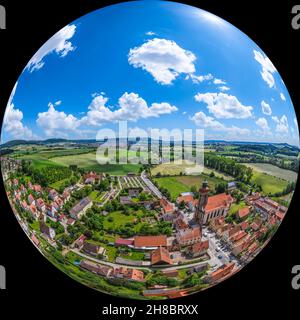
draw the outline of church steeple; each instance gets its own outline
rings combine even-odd
[[[202,186],[199,190],[199,199],[195,214],[195,219],[202,227],[203,222],[203,218],[205,213],[205,208],[207,204],[208,200],[208,194],[210,189],[209,188],[207,180],[205,180],[202,185]]]

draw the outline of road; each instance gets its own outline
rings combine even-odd
[[[144,170],[141,174],[141,178],[146,185],[152,193],[160,199],[164,197],[163,196],[162,194],[158,189],[152,182],[151,180],[147,178],[145,171]]]

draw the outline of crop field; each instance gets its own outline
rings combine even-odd
[[[259,185],[262,187],[262,191],[266,194],[280,192],[287,186],[288,182],[288,181],[269,175],[265,173],[261,172],[254,171],[252,176],[251,181],[257,185]]]
[[[280,168],[271,164],[265,163],[246,163],[244,164],[250,167],[254,170],[258,172],[262,172],[275,177],[286,180],[291,181],[296,181],[297,177],[297,173],[293,171]]]

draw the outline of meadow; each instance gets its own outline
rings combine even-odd
[[[247,166],[258,172],[262,172],[275,177],[286,180],[291,181],[296,181],[297,177],[297,173],[293,171],[280,168],[271,164],[265,163],[245,163]]]
[[[273,194],[279,192],[280,192],[288,185],[288,181],[267,174],[262,172],[253,171],[253,175],[251,179],[251,182],[261,186],[262,190],[265,194],[269,194],[269,193]]]

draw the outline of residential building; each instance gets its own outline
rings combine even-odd
[[[91,208],[92,204],[92,201],[88,198],[90,197],[85,197],[70,210],[70,216],[74,219],[76,220],[81,218],[85,213],[87,210],[87,209]]]

